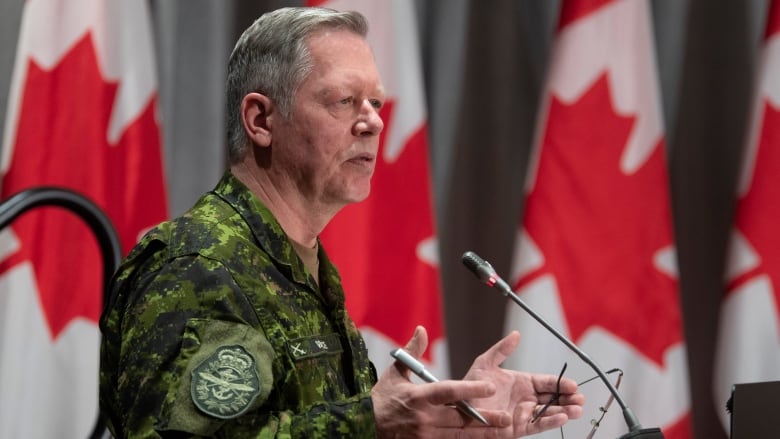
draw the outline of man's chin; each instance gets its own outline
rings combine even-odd
[[[337,188],[335,186],[330,192],[325,194],[330,203],[341,205],[342,208],[346,206],[364,201],[369,197],[371,188],[370,182],[369,178],[359,182],[359,184],[353,181],[353,184],[343,184]]]
[[[366,200],[370,194],[370,184],[366,184],[365,187],[357,188],[353,189],[345,198],[346,202],[349,204],[359,203]]]
[[[370,191],[366,190],[365,193],[360,194],[352,198],[353,199],[349,202],[352,203],[359,203],[366,200],[369,196],[370,195]]]

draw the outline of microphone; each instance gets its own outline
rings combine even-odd
[[[472,251],[466,251],[462,257],[462,262],[479,280],[489,286],[498,288],[503,295],[511,299],[536,320],[593,369],[606,386],[622,410],[623,416],[630,431],[619,439],[665,439],[659,428],[643,428],[631,409],[627,406],[623,399],[598,365],[582,350],[552,326],[515,294],[511,288],[496,272],[490,264]]]

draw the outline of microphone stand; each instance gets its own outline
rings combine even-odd
[[[39,186],[20,191],[9,198],[0,202],[0,230],[4,229],[20,216],[26,212],[35,208],[45,206],[51,206],[63,208],[75,214],[88,225],[97,240],[103,260],[103,291],[102,304],[108,303],[108,284],[121,259],[121,247],[118,235],[111,221],[101,208],[84,195],[66,188],[45,186]],[[99,415],[89,439],[101,439],[111,436]]]
[[[623,435],[618,439],[665,439],[659,427],[643,428],[638,419],[603,372],[588,355],[562,334],[525,303],[521,298],[514,293],[509,285],[501,278],[497,274],[491,265],[473,252],[469,251],[463,254],[462,261],[465,266],[477,276],[479,280],[491,287],[497,287],[503,295],[511,299],[557,338],[588,365],[593,369],[614,397],[620,407],[629,430],[627,434]]]

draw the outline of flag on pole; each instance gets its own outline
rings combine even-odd
[[[625,373],[618,390],[644,427],[661,427],[667,439],[689,437],[689,387],[678,288],[664,134],[649,5],[646,0],[564,0],[541,106],[522,222],[518,235],[511,276],[517,294],[592,357],[604,369],[620,368]],[[567,375],[581,382],[596,373],[515,304],[510,302],[506,321],[507,329],[520,329],[523,339],[517,351],[505,364],[516,369],[557,374],[568,361]],[[586,437],[608,398],[607,387],[597,379],[580,387],[587,399],[583,419],[568,423],[564,428],[566,437]],[[596,437],[617,437],[629,431],[616,403],[602,420]],[[559,438],[559,431],[549,431],[542,437]]]
[[[380,0],[334,0],[330,1],[308,1],[309,6],[324,6],[339,10],[356,10],[365,15],[369,23],[368,40],[372,47],[387,96],[381,115],[385,123],[380,142],[380,151],[372,183],[371,194],[366,201],[345,207],[327,227],[321,237],[327,251],[340,270],[347,297],[347,309],[365,338],[371,358],[380,372],[393,362],[389,354],[391,349],[404,345],[418,324],[425,326],[429,336],[429,347],[424,357],[432,371],[441,377],[449,375],[448,359],[441,305],[437,242],[435,233],[428,153],[427,122],[414,4],[411,0],[386,1]]]
[[[98,205],[113,222],[126,253],[141,233],[167,216],[159,129],[156,112],[157,96],[150,23],[146,2],[69,0],[28,0],[24,5],[6,117],[0,164],[2,199],[25,189],[42,185],[64,187],[86,196]],[[95,238],[85,224],[73,214],[52,206],[31,210],[0,232],[0,438],[87,438],[96,423],[98,407],[99,330],[97,324],[102,307],[103,263]]]
[[[726,432],[730,432],[730,419],[725,407],[733,385],[739,383],[780,380],[780,233],[777,228],[780,221],[780,196],[777,191],[777,176],[780,172],[780,1],[773,0],[769,7],[751,118],[738,187],[736,209],[726,269],[726,292],[722,302],[716,350],[714,378],[714,403]]]

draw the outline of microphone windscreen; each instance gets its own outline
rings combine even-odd
[[[472,251],[468,251],[463,254],[462,259],[463,264],[483,282],[491,284],[495,272],[491,265]]]
[[[462,262],[471,272],[477,273],[478,267],[485,261],[477,255],[473,251],[468,251],[463,254],[462,258]]]

